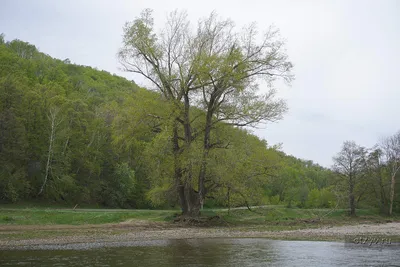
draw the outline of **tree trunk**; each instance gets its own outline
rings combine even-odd
[[[199,193],[194,190],[192,186],[193,173],[192,166],[192,162],[190,158],[189,159],[187,165],[181,167],[180,181],[179,186],[179,193],[182,210],[182,214],[186,216],[196,217],[200,215],[201,202],[200,201]],[[191,124],[190,123],[190,99],[186,93],[184,96],[184,110],[183,117],[184,139],[184,149],[189,152],[191,148],[191,144],[193,140]],[[175,139],[178,141],[178,138]],[[177,135],[177,128],[176,133]]]
[[[199,199],[201,207],[202,210],[206,194],[205,183],[205,179],[207,171],[207,160],[211,147],[210,140],[211,134],[212,118],[212,114],[209,110],[207,113],[203,144],[203,153],[202,158],[199,175],[198,181],[199,195]]]
[[[228,201],[228,215],[230,215],[231,204],[230,201],[230,187],[228,187],[227,197]]]
[[[186,198],[188,209],[185,215],[193,217],[196,217],[200,215],[200,209],[201,205],[199,199],[199,194],[189,185],[187,185],[185,189]]]
[[[208,148],[204,148],[202,158],[199,175],[198,181],[199,195],[199,199],[201,207],[201,209],[203,208],[205,196],[206,195],[205,180],[207,169],[207,161],[209,150]]]
[[[182,213],[185,216],[196,217],[200,215],[200,207],[201,207],[198,194],[192,187],[188,185],[184,186],[185,185],[179,185],[178,187],[178,191],[180,202]]]
[[[50,112],[50,116],[48,116],[49,121],[50,119],[51,126],[51,130],[49,140],[49,145],[47,159],[45,173],[45,175],[43,183],[38,194],[39,195],[43,192],[47,182],[50,168],[51,168],[51,160],[53,152],[53,144],[55,136],[56,126],[57,126],[56,122],[56,118],[58,111],[55,109],[51,109]]]
[[[201,207],[201,209],[203,208],[205,195],[205,184],[206,166],[207,154],[205,150],[203,153],[202,160],[200,168],[198,183],[199,193],[199,199]]]
[[[176,187],[179,198],[182,214],[183,215],[192,217],[196,217],[200,215],[200,207],[201,207],[199,195],[192,187],[192,180],[193,176],[192,171],[192,164],[190,158],[186,166],[181,166],[180,157],[183,151],[189,151],[191,147],[192,139],[192,131],[190,123],[189,97],[185,95],[184,98],[184,102],[185,106],[183,116],[184,144],[182,148],[179,145],[178,124],[179,118],[176,120],[173,131],[173,145],[174,157],[175,179]]]
[[[350,178],[349,185],[349,200],[350,216],[354,216],[356,215],[355,206],[354,187],[354,183],[352,178]]]
[[[389,216],[392,216],[393,204],[394,200],[395,184],[395,175],[392,175],[391,180],[391,184],[390,199]]]
[[[174,161],[174,175],[176,188],[179,199],[182,212],[182,214],[186,214],[188,212],[189,208],[187,205],[185,194],[185,191],[182,179],[182,170],[180,166],[179,157],[181,150],[179,145],[178,130],[178,126],[176,121],[173,127],[173,136],[172,141],[173,145]]]
[[[387,214],[387,202],[386,195],[382,178],[382,175],[379,175],[379,179],[380,203],[380,212],[383,214]]]
[[[177,188],[178,193],[179,197],[180,203],[182,214],[187,214],[189,209],[187,205],[186,198],[185,200],[185,195],[184,186],[182,185],[178,185]]]

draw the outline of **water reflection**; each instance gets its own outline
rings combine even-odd
[[[192,263],[193,264],[204,264],[212,266],[222,265],[224,256],[223,248],[224,247],[214,242],[210,242],[207,244],[198,240],[171,240],[168,245],[171,250],[168,254],[170,257],[165,263],[172,266],[179,266],[179,265]]]
[[[71,246],[41,247],[51,250],[0,251],[0,266],[142,266],[227,266],[231,267],[238,266],[400,266],[400,253],[399,246],[385,247],[374,247],[350,246],[343,243],[331,242],[284,241],[261,239],[189,239],[185,240],[171,240],[138,242],[108,243],[106,248],[100,243],[83,244]]]

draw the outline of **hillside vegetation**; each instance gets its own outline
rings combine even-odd
[[[170,118],[174,108],[161,94],[141,88],[132,81],[89,67],[72,64],[68,59],[59,60],[38,51],[34,45],[18,40],[6,42],[2,35],[0,44],[0,202],[7,203],[38,201],[51,205],[56,203],[70,206],[81,205],[128,208],[174,208],[179,206],[179,197],[173,181],[174,159],[170,132],[173,122]],[[221,122],[215,125],[211,139],[216,148],[209,152],[206,178],[208,194],[203,207],[228,207],[273,204],[284,204],[290,207],[324,208],[347,207],[346,185],[341,177],[311,161],[298,159],[287,155],[245,129]],[[388,195],[388,185],[376,185],[371,174],[366,187],[360,184],[355,188],[357,206],[381,207],[375,193],[377,189],[384,190],[382,197]],[[190,151],[186,151],[180,160],[188,160],[193,169],[200,168],[202,142],[201,138],[193,140]],[[191,112],[196,119],[206,116],[202,109],[192,107]],[[193,128],[202,128],[202,119],[191,124]]]

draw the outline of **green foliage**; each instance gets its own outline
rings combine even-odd
[[[231,138],[230,133],[235,132],[234,126],[254,126],[259,123],[280,120],[287,109],[285,101],[276,98],[276,92],[272,89],[263,95],[258,89],[258,79],[264,79],[270,86],[278,77],[289,83],[293,78],[291,72],[292,66],[282,48],[284,43],[276,30],[270,28],[261,43],[254,40],[259,39],[255,25],[250,26],[248,30],[236,31],[231,20],[221,20],[214,12],[207,18],[200,20],[196,31],[191,30],[185,12],[171,12],[165,27],[160,33],[155,31],[151,9],[146,9],[131,23],[125,24],[123,43],[118,55],[120,62],[125,70],[142,75],[152,83],[159,93],[171,107],[166,117],[159,117],[165,133],[169,135],[171,145],[169,149],[173,159],[173,171],[165,174],[163,170],[157,175],[162,185],[166,185],[164,176],[173,177],[169,188],[175,187],[184,214],[196,217],[208,194],[214,194],[222,204],[224,194],[230,206],[231,200],[238,203],[259,202],[262,197],[262,185],[268,175],[262,169],[266,159],[263,154],[267,149],[265,144],[258,144],[247,151],[239,140]],[[231,157],[232,151],[243,156],[240,160],[225,160]],[[232,175],[223,174],[228,165],[231,169],[234,162],[236,166]],[[231,145],[232,149],[226,153],[215,150]],[[252,143],[255,138],[246,135],[244,140]],[[215,165],[221,160],[222,168]],[[158,169],[164,170],[159,163]],[[250,151],[257,156],[252,157]]]
[[[135,84],[119,77],[87,67],[73,65],[50,57],[39,52],[33,45],[17,40],[5,43],[3,34],[0,44],[0,135],[0,200],[4,202],[12,202],[40,197],[49,201],[63,201],[73,203],[81,203],[102,202],[113,199],[106,195],[99,199],[100,185],[105,183],[115,190],[111,196],[118,196],[113,205],[125,206],[132,202],[126,199],[135,198],[130,184],[132,175],[122,172],[127,170],[123,158],[116,160],[116,152],[111,143],[112,130],[110,126],[114,118],[108,107],[110,102],[119,102],[127,96],[131,97],[138,88]],[[43,185],[43,194],[38,194]],[[144,199],[144,191],[136,194],[142,194]],[[118,175],[122,180],[116,180]],[[116,173],[111,172],[115,169]]]
[[[206,114],[201,107],[191,107],[193,141],[175,159],[172,150],[171,133],[174,128],[175,118],[180,111],[180,104],[168,102],[161,94],[146,90],[123,78],[87,67],[72,64],[67,60],[61,61],[39,52],[33,45],[17,40],[6,42],[2,34],[0,43],[0,201],[7,203],[38,200],[48,203],[62,203],[70,205],[85,204],[130,208],[175,207],[179,204],[174,175],[176,161],[182,166],[190,166],[193,174],[199,173],[204,149],[202,136]],[[347,202],[344,198],[346,189],[340,179],[329,170],[311,162],[287,155],[245,130],[221,122],[213,124],[209,139],[213,147],[206,156],[207,170],[205,180],[207,195],[204,207],[232,207],[248,205],[281,204],[294,207],[333,208],[338,202],[342,208]],[[389,168],[371,155],[368,166],[363,173],[363,182],[356,186],[355,193],[359,204],[364,206],[387,207],[389,190]],[[228,58],[203,57],[221,73],[226,72],[229,65],[241,59],[240,51],[233,51]],[[177,129],[180,138],[178,143],[181,148],[185,145],[183,125],[179,124]],[[399,198],[397,193],[393,209],[398,212]],[[190,183],[195,191],[199,187],[194,178]],[[143,31],[150,43],[155,41],[154,37]],[[49,170],[46,183],[46,166]],[[153,53],[161,53],[155,47]],[[44,183],[43,192],[38,194]]]
[[[285,203],[289,207],[308,207],[314,200],[316,192],[330,186],[332,182],[333,173],[328,169],[322,167],[310,161],[302,160],[295,158],[292,156],[288,156],[281,152],[279,152],[279,167],[275,175],[272,176],[266,188],[266,193],[269,197],[271,203],[272,199],[274,204]],[[336,197],[333,197],[332,202],[335,202]],[[318,208],[321,204],[315,204]]]
[[[277,205],[280,204],[280,199],[279,195],[274,195],[276,196],[270,196],[269,199],[269,204],[273,205]]]
[[[67,60],[57,60],[39,52],[33,45],[17,40],[5,42],[3,36],[0,45],[0,93],[2,97],[0,101],[0,199],[6,203],[39,198],[51,202],[64,202],[73,204],[95,203],[112,207],[165,207],[177,205],[178,198],[174,185],[174,156],[172,152],[171,134],[177,109],[176,103],[169,102],[159,94],[137,87],[134,83],[106,72],[72,64]],[[215,146],[207,159],[208,168],[206,182],[210,204],[214,206],[233,206],[263,204],[272,196],[279,195],[279,202],[289,197],[285,188],[301,181],[284,178],[296,177],[282,163],[287,157],[253,135],[223,123],[216,123],[209,139]],[[188,149],[180,154],[178,160],[182,166],[192,166],[193,173],[199,172],[201,163],[202,139],[197,137]],[[131,29],[140,35],[136,45],[159,57],[161,52],[153,45],[157,40],[149,31],[153,24],[148,15],[143,25]],[[241,60],[243,55],[236,49],[227,57],[203,57],[221,73],[227,72],[232,64]],[[205,112],[193,106],[190,111],[194,119],[191,126],[194,130],[204,127]],[[281,177],[284,184],[281,189],[274,177]],[[233,78],[240,79],[240,69]],[[193,180],[192,187],[196,189],[198,184]],[[179,126],[178,131],[183,133],[183,127]],[[320,179],[317,174],[310,179]],[[205,65],[196,62],[198,68]],[[318,187],[326,186],[324,181]],[[44,192],[38,195],[42,186]],[[183,146],[183,139],[178,144]]]
[[[113,175],[111,175],[109,180],[105,181],[101,184],[102,190],[101,194],[103,199],[106,206],[115,207],[126,207],[129,201],[135,199],[135,189],[137,184],[134,171],[129,167],[127,163],[116,164]]]
[[[332,208],[334,207],[336,203],[336,199],[334,194],[327,189],[325,188],[320,190],[315,188],[309,192],[308,199],[306,205],[309,208]]]

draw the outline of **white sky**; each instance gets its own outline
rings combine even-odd
[[[291,87],[279,84],[279,94],[287,100],[290,110],[282,121],[255,131],[257,135],[268,140],[269,144],[283,143],[284,152],[305,159],[310,159],[324,166],[331,166],[332,156],[339,151],[344,140],[353,140],[364,146],[371,147],[382,137],[393,134],[400,129],[400,12],[400,1],[349,1],[345,0],[285,1],[268,1],[256,0],[250,1],[204,0],[200,1],[168,0],[127,1],[119,0],[64,0],[56,1],[2,0],[0,7],[0,31],[6,35],[6,41],[17,38],[35,45],[43,52],[60,59],[69,58],[73,63],[95,67],[132,79],[141,84],[141,80],[118,70],[116,54],[121,45],[123,24],[134,19],[145,8],[153,8],[156,25],[161,28],[168,12],[178,9],[187,11],[194,25],[199,18],[209,15],[214,9],[222,18],[230,18],[240,26],[256,21],[261,31],[273,23],[280,30],[282,35],[287,41],[287,53],[295,66],[294,71],[296,78]]]

